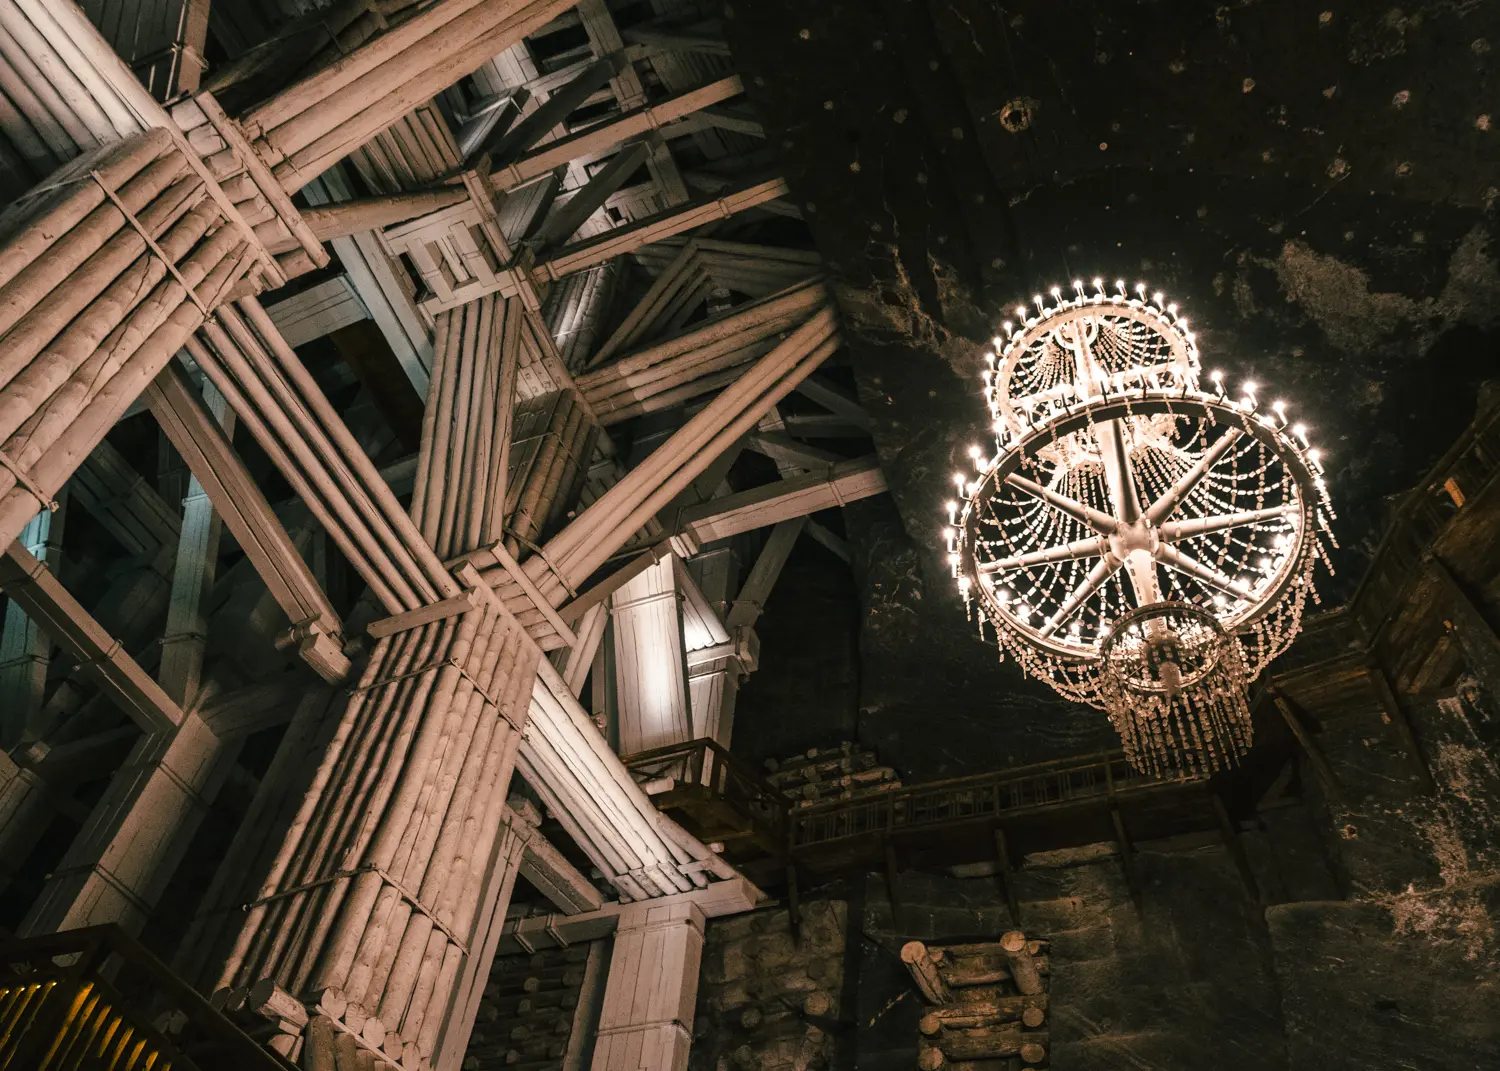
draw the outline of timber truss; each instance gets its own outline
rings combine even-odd
[[[378,1062],[415,1068],[459,1066],[518,875],[564,915],[661,901],[688,922],[753,905],[757,893],[715,851],[660,814],[617,756],[704,737],[729,744],[737,684],[757,663],[756,618],[799,536],[848,552],[812,515],[885,490],[863,413],[836,367],[841,341],[832,299],[713,19],[695,3],[669,0],[613,8],[604,0],[352,0],[325,5],[259,0],[0,0],[0,364],[0,583],[6,596],[0,686],[0,880],[23,935],[111,922],[175,945],[175,968],[226,1007],[254,1008],[278,1025],[277,1052],[300,1054],[308,1016]],[[666,1068],[687,1051],[652,1016],[607,1002],[599,1068],[649,1035]]]

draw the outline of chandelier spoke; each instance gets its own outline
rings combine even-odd
[[[1111,555],[1107,555],[1093,567],[1088,575],[1066,598],[1053,616],[1044,623],[1040,631],[1043,636],[1050,636],[1069,621],[1085,602],[1101,588],[1120,568],[1121,562]]]
[[[1216,568],[1206,565],[1189,555],[1168,544],[1159,544],[1153,554],[1155,560],[1186,575],[1190,576],[1235,598],[1245,598],[1249,593],[1248,585],[1235,580]]]
[[[1160,527],[1165,520],[1193,490],[1220,459],[1238,440],[1243,433],[1238,428],[1230,428],[1220,439],[1206,449],[1194,464],[1162,495],[1145,511],[1145,517],[1152,525]]]
[[[1298,512],[1297,506],[1288,505],[1278,507],[1187,519],[1179,521],[1168,521],[1160,526],[1159,538],[1168,542],[1176,542],[1194,537],[1259,523],[1270,520],[1290,518]]]
[[[1118,528],[1118,522],[1106,513],[1092,508],[1070,497],[1051,490],[1015,473],[1005,479],[1006,484],[1044,502],[1081,523],[1092,528],[1100,535],[1107,536],[1114,534]]]
[[[1041,565],[1094,557],[1104,557],[1108,552],[1108,544],[1104,538],[1097,536],[1070,542],[1059,546],[1025,553],[1007,558],[979,564],[977,568],[981,574],[998,573]]]

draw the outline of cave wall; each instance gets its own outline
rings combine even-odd
[[[1252,0],[1231,4],[943,0],[877,0],[809,6],[785,0],[729,0],[723,27],[773,149],[824,260],[839,301],[853,371],[892,494],[845,510],[861,597],[861,740],[901,759],[908,779],[961,774],[1085,751],[1101,739],[1097,714],[1064,704],[976,641],[943,560],[938,530],[950,476],[981,429],[980,350],[1016,301],[1081,276],[1145,280],[1184,305],[1209,366],[1266,384],[1315,430],[1337,510],[1337,574],[1317,581],[1331,605],[1343,601],[1360,577],[1391,496],[1413,483],[1472,415],[1479,383],[1498,366],[1500,286],[1494,215],[1500,196],[1500,110],[1494,102],[1500,4],[1425,0],[1398,5]],[[914,718],[932,730],[913,739]]]
[[[1231,854],[1215,834],[1134,845],[1134,896],[1113,843],[1028,856],[1016,877],[1021,929],[1050,941],[1052,1064],[1073,1071],[1210,1066],[1230,1071],[1362,1071],[1379,1065],[1463,1069],[1500,1066],[1500,855],[1500,766],[1493,758],[1500,727],[1489,698],[1464,679],[1456,696],[1434,696],[1412,706],[1410,719],[1437,790],[1426,794],[1390,723],[1374,708],[1312,725],[1343,791],[1342,804],[1327,791],[1305,759],[1290,767],[1239,834],[1256,886],[1252,894]],[[836,891],[847,904],[846,994],[818,1030],[844,1040],[817,1057],[831,1067],[907,1071],[914,1063],[922,1003],[898,957],[899,945],[912,937],[935,943],[994,938],[1013,926],[997,878],[905,871],[899,876],[900,924],[894,923],[884,875],[868,874]],[[799,968],[782,957],[828,955],[831,969],[834,941],[820,930],[801,952],[787,946],[783,910],[709,924],[710,945],[728,948],[770,940],[769,970],[738,967],[728,974],[799,978]],[[752,1067],[762,1039],[733,1017],[750,999],[718,985],[705,988],[699,1011],[712,1019],[715,1051],[729,1061],[696,1066]],[[809,1026],[805,1012],[785,1003],[787,1021]],[[730,980],[721,964],[751,961],[720,955],[715,982]]]

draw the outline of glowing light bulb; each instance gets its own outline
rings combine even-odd
[[[1163,307],[1164,295],[1162,292],[1156,292],[1153,296],[1152,301],[1159,307]]]
[[[946,509],[950,515],[956,513],[959,504],[955,501],[951,500],[946,503]]]
[[[1024,321],[1027,315],[1027,309],[1023,306],[1017,306],[1016,311],[1018,317]]]
[[[1104,290],[1104,280],[1097,277],[1094,278],[1094,290]]]
[[[968,452],[971,458],[978,459],[982,453],[981,447],[977,445],[971,445]]]
[[[1215,369],[1210,372],[1210,380],[1217,385],[1221,385],[1224,378],[1224,373],[1220,370]]]
[[[1115,282],[1115,287],[1122,293],[1124,293],[1126,289],[1125,284],[1123,280],[1117,279]]]
[[[1318,448],[1308,449],[1307,454],[1310,460],[1316,464],[1320,461],[1321,456],[1321,452]]]
[[[1284,417],[1287,403],[1283,400],[1277,400],[1272,403],[1271,409],[1276,412],[1278,416]]]
[[[1187,319],[1184,317],[1179,317],[1176,322],[1178,327],[1185,331],[1187,327]]]
[[[1136,294],[1143,299],[1147,288],[1143,282],[1138,282],[1135,288]]]
[[[959,490],[961,494],[965,481],[965,476],[961,473],[955,473],[953,479]]]
[[[1258,389],[1258,384],[1254,381],[1246,380],[1241,389],[1247,394],[1253,395]]]

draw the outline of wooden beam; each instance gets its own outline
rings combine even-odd
[[[174,361],[147,387],[146,396],[160,427],[187,464],[229,530],[299,634],[296,638],[302,658],[331,684],[343,680],[352,666],[342,650],[342,621],[220,425],[209,415],[198,393]]]
[[[794,518],[777,524],[770,533],[727,615],[726,624],[730,630],[742,627],[751,627],[756,623],[787,559],[806,522],[804,518]]]
[[[183,711],[151,677],[124,650],[120,642],[109,634],[33,555],[18,543],[12,543],[0,559],[0,587],[70,655],[78,660],[86,676],[94,680],[110,700],[147,733],[170,729],[183,721]]]
[[[512,828],[525,841],[520,873],[565,915],[576,915],[599,910],[604,902],[600,891],[541,834],[539,830],[522,819],[507,806],[507,815]]]
[[[1021,926],[1019,906],[1012,865],[1006,836],[1003,827],[997,823],[993,828],[993,838],[995,844],[999,883],[1006,902],[1012,925]]]
[[[495,161],[504,163],[516,158],[538,142],[563,121],[598,89],[606,84],[616,75],[616,60],[612,57],[605,57],[583,68],[570,82],[555,90],[536,108],[512,126],[491,146],[486,146],[480,151],[489,151]],[[506,189],[519,184],[522,179],[511,183],[497,182],[500,188]],[[532,173],[531,177],[550,171],[555,163]]]
[[[797,392],[853,425],[868,430],[872,424],[871,418],[855,399],[850,398],[841,391],[817,376],[810,376],[798,385]]]
[[[537,276],[553,280],[586,269],[642,247],[685,232],[713,220],[730,218],[738,213],[784,196],[790,191],[784,179],[775,178],[757,182],[742,183],[717,196],[696,199],[684,205],[671,208],[565,247],[537,265]]]
[[[590,178],[587,184],[557,205],[545,221],[533,241],[538,249],[545,250],[564,242],[576,232],[590,216],[644,164],[649,151],[645,144],[637,142],[623,148],[600,170]]]
[[[555,141],[495,171],[492,180],[499,190],[513,189],[573,160],[602,153],[631,138],[638,137],[715,104],[732,98],[743,92],[743,85],[738,76],[730,76],[670,98],[658,104],[633,110]]]
[[[1366,673],[1371,686],[1405,753],[1422,790],[1428,794],[1435,793],[1436,787],[1432,774],[1405,710],[1378,660],[1372,657],[1366,661]]]
[[[900,891],[898,860],[894,843],[888,836],[883,843],[886,885],[892,920],[892,929],[895,934],[900,935],[904,933],[904,914]]]
[[[886,491],[886,483],[876,458],[869,456],[840,463],[825,471],[766,485],[711,501],[684,511],[678,517],[677,530],[690,534],[701,543],[707,543],[797,517],[803,517],[823,509],[838,507]]]
[[[1219,792],[1210,792],[1210,800],[1225,846],[1234,862],[1249,895],[1257,903],[1262,903],[1263,899],[1253,870],[1236,827]]]
[[[1441,558],[1432,554],[1428,559],[1428,565],[1444,592],[1449,610],[1452,630],[1464,652],[1465,660],[1488,692],[1492,695],[1500,696],[1500,639],[1485,613]]]
[[[1303,722],[1290,700],[1279,691],[1272,691],[1271,696],[1273,702],[1310,761],[1319,779],[1339,807],[1347,807],[1347,797],[1340,782],[1319,745]]]

